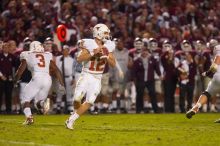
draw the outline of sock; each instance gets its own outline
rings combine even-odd
[[[195,106],[197,106],[197,108],[201,108],[202,104],[201,106],[201,103],[197,102]]]
[[[79,116],[76,112],[69,117],[70,122],[73,122],[80,117]]]
[[[25,107],[23,111],[26,117],[30,117],[32,115],[30,107],[26,107],[26,109]]]
[[[201,103],[197,102],[193,108],[192,109],[196,112],[200,109],[198,108],[201,108],[202,104],[201,106]],[[196,110],[197,111],[195,111],[195,110]]]

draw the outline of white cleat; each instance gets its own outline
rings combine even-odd
[[[27,117],[23,124],[24,125],[30,125],[34,123],[34,121],[33,116],[29,116],[31,117]]]
[[[220,123],[220,119],[219,119],[214,122],[215,123]]]
[[[68,118],[65,122],[65,127],[68,129],[73,130],[74,129],[73,126],[74,123],[70,122],[70,120]]]

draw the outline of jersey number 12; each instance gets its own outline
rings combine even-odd
[[[91,62],[89,69],[89,70],[94,71],[103,71],[104,70],[104,66],[106,62],[104,61],[106,60],[100,59],[102,60],[92,59]]]

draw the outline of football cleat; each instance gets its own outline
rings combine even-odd
[[[189,119],[191,119],[194,114],[195,116],[196,112],[195,111],[191,109],[192,110],[190,110],[186,113],[186,117]]]
[[[65,122],[65,127],[68,129],[73,130],[74,129],[73,126],[74,123],[71,123],[71,122],[68,118]]]
[[[214,123],[220,123],[220,119],[216,119],[218,120],[214,121]]]
[[[47,114],[49,112],[50,106],[50,99],[48,98],[44,101],[42,100],[37,102],[35,105],[35,107],[40,114]]]
[[[30,125],[34,123],[34,121],[33,116],[29,116],[31,117],[27,117],[23,124],[24,125]]]
[[[50,100],[51,99],[47,98],[43,105],[43,114],[47,114],[49,112],[50,106]]]

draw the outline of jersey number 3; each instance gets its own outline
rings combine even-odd
[[[45,60],[43,55],[41,54],[36,54],[36,57],[39,61],[38,66],[41,67],[45,67]]]

